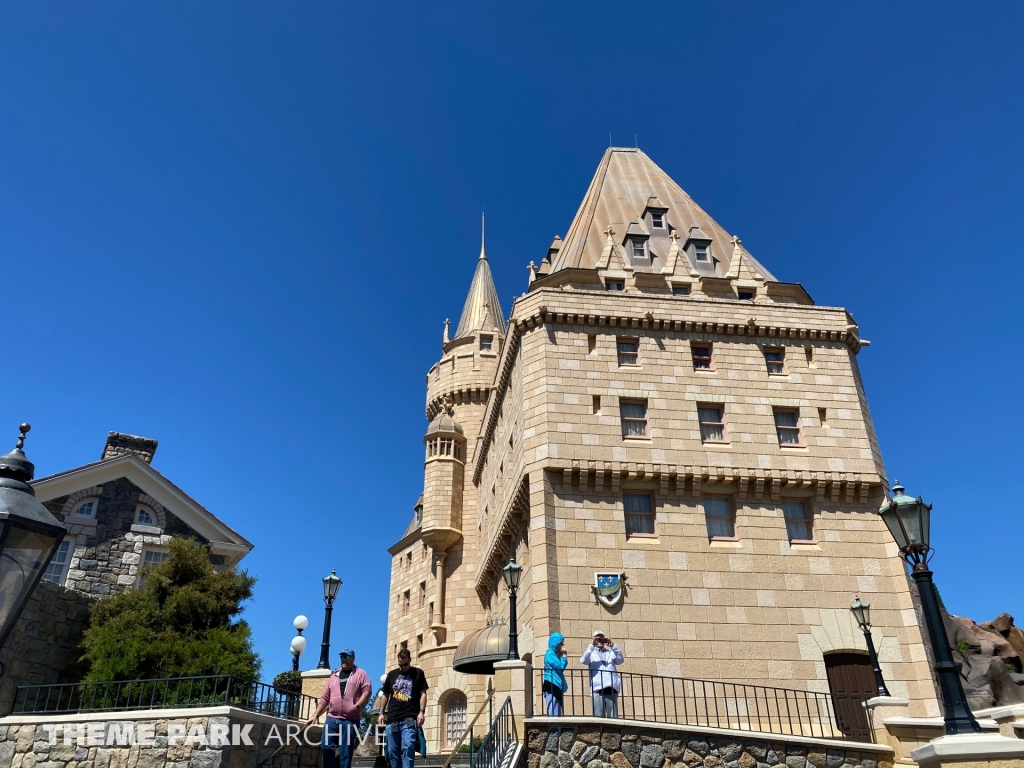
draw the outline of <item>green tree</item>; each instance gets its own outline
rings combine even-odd
[[[84,658],[91,666],[85,681],[132,680],[205,675],[231,675],[240,680],[257,680],[261,661],[253,650],[250,629],[246,622],[238,618],[243,602],[251,598],[255,578],[231,568],[217,573],[211,564],[207,547],[185,539],[173,538],[169,545],[169,557],[165,562],[146,571],[141,590],[126,590],[100,600],[92,610],[90,625],[83,637]]]

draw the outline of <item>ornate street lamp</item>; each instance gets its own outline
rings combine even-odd
[[[15,449],[0,457],[0,648],[4,644],[29,598],[66,534],[64,526],[35,499],[34,489],[28,484],[34,475],[34,466],[25,456],[22,450],[30,425],[24,422],[20,427],[20,434]]]
[[[891,695],[886,688],[871,634],[870,613],[870,605],[860,600],[857,595],[854,602],[851,606],[851,610],[865,637],[878,691],[878,696],[890,697]]]
[[[510,594],[510,619],[508,660],[519,660],[518,646],[517,615],[516,597],[522,574],[522,567],[516,563],[513,556],[502,570],[503,578]]]
[[[915,499],[905,494],[905,490],[896,479],[892,497],[887,499],[880,509],[879,513],[897,544],[902,558],[911,569],[911,575],[917,585],[935,661],[934,666],[940,685],[944,707],[945,734],[949,735],[967,733],[979,733],[981,729],[970,710],[960,678],[961,665],[954,661],[940,613],[931,570],[927,567],[933,551],[930,545],[930,515],[932,506],[923,502],[920,496]]]
[[[308,619],[303,615],[298,615],[293,621],[293,626],[297,630],[297,634],[292,640],[290,644],[290,648],[293,658],[293,671],[298,671],[300,657],[307,645],[307,639],[301,634],[308,625]]]
[[[329,655],[331,620],[333,603],[342,584],[342,580],[336,575],[336,570],[332,569],[332,574],[323,578],[323,589],[325,604],[325,619],[320,658],[317,669],[330,669]]]

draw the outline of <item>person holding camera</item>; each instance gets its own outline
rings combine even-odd
[[[594,630],[592,637],[592,642],[584,652],[580,659],[581,663],[589,667],[593,708],[593,717],[618,718],[617,700],[621,685],[621,679],[616,667],[624,662],[624,656],[620,648],[600,630]]]

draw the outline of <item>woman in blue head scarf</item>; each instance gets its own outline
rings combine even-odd
[[[550,635],[547,652],[545,653],[542,689],[548,716],[563,716],[563,694],[568,688],[564,672],[568,662],[564,646],[564,638],[561,633],[555,632]]]

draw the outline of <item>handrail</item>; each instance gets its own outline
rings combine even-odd
[[[518,743],[519,739],[513,711],[511,696],[508,696],[491,722],[488,731],[474,757],[470,762],[470,768],[501,768],[506,756],[506,749]]]
[[[468,724],[462,735],[453,747],[442,768],[449,768],[449,765],[468,734],[493,698],[494,692],[491,691],[473,718]],[[472,754],[472,741],[470,744],[470,754]]]

